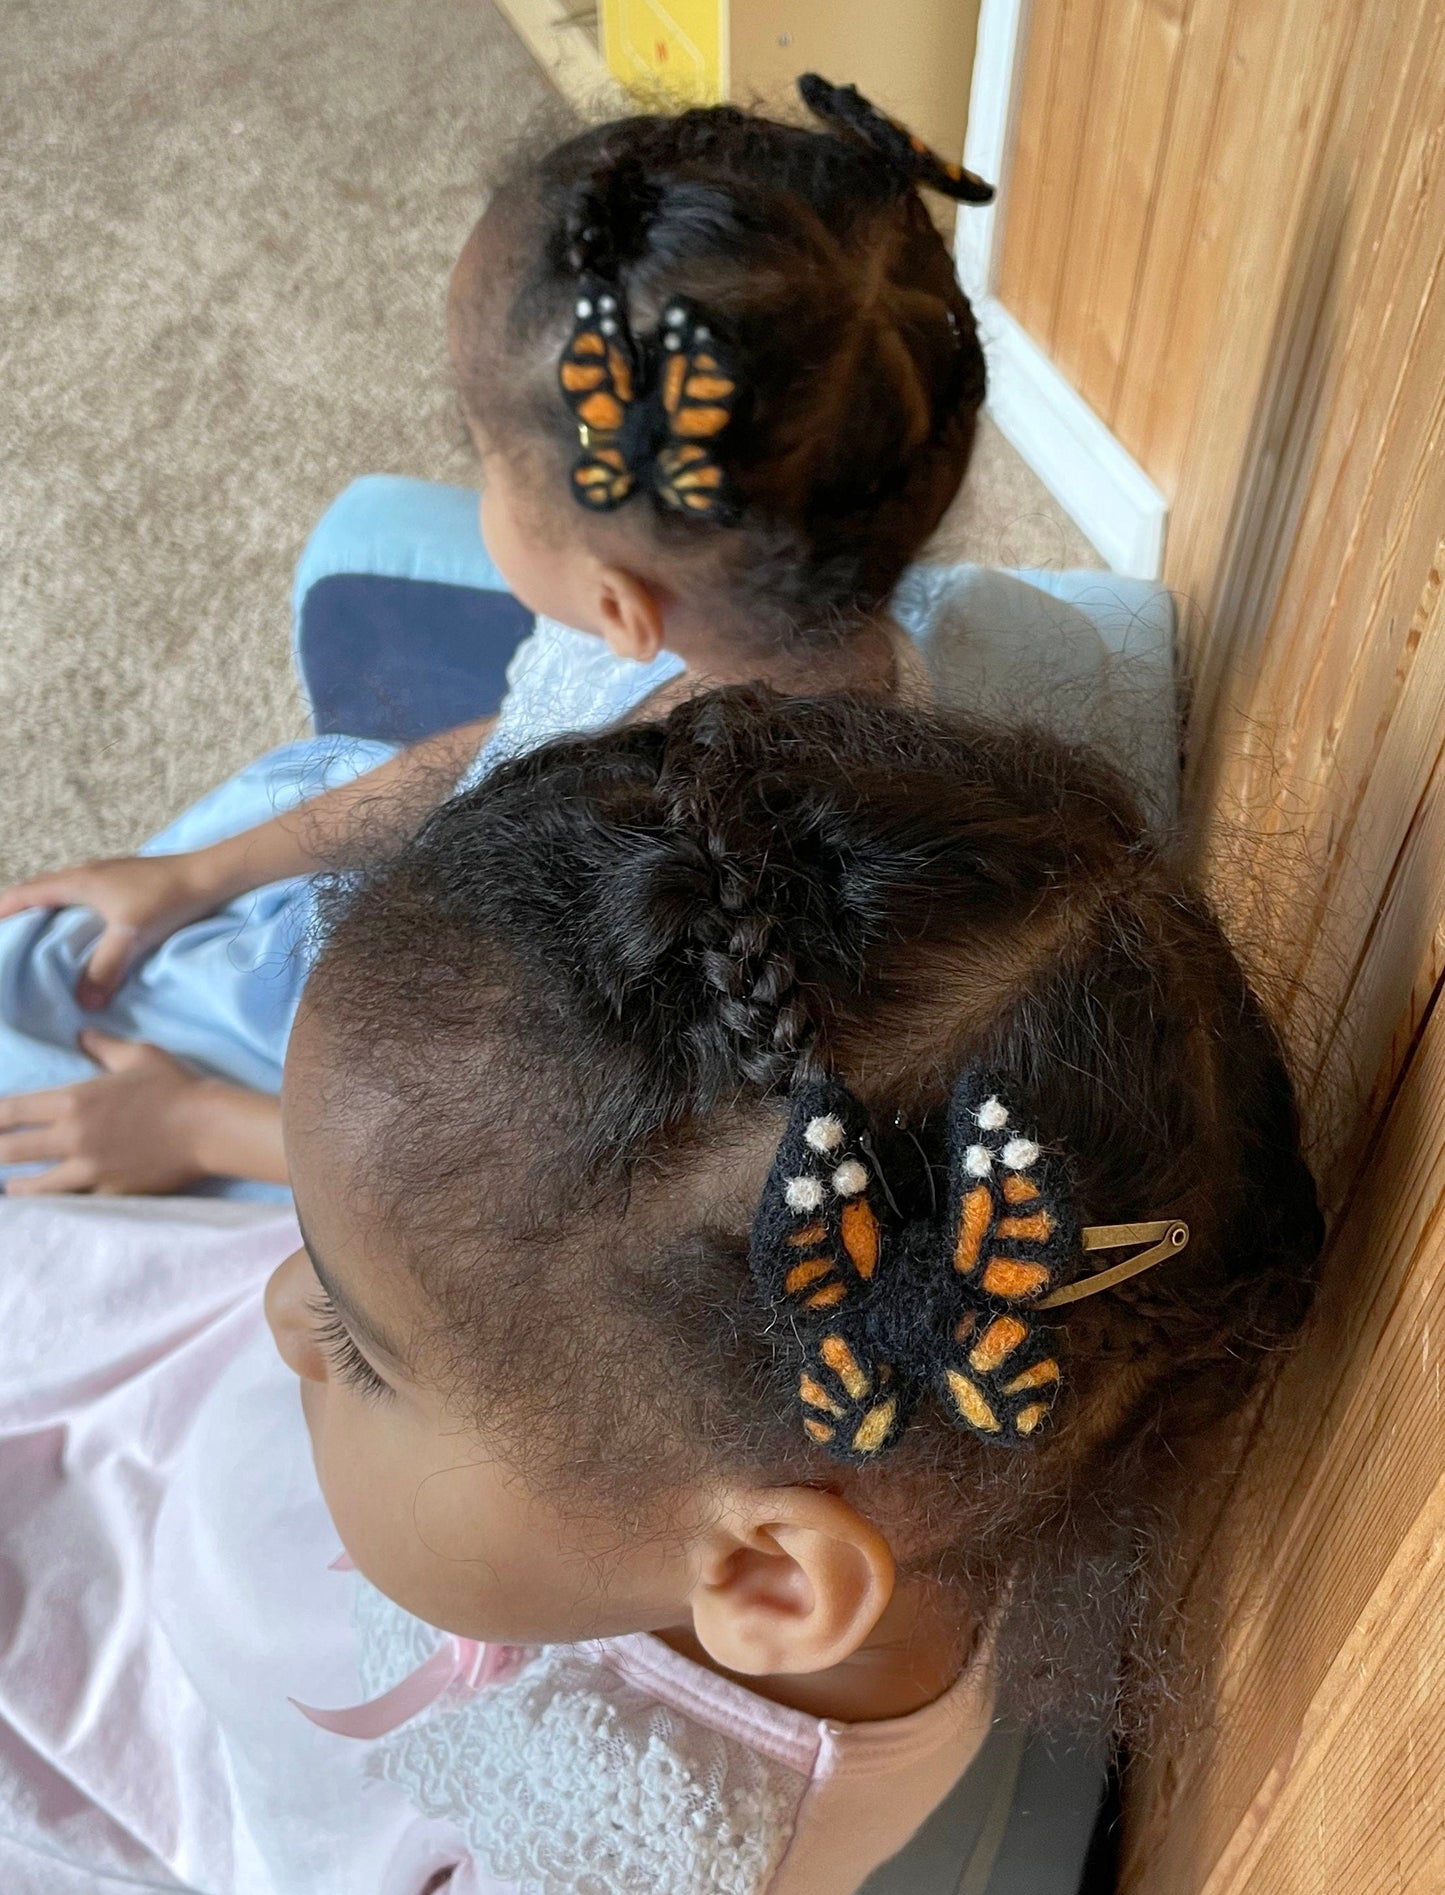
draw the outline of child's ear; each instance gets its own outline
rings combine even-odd
[[[708,1536],[691,1602],[696,1636],[713,1660],[729,1671],[750,1676],[817,1673],[845,1661],[864,1644],[891,1600],[896,1575],[891,1551],[881,1535],[848,1503],[834,1494],[801,1487],[756,1490],[734,1497],[723,1522]]]
[[[597,578],[598,593],[597,606],[601,633],[608,645],[619,656],[647,664],[656,658],[665,643],[664,602],[648,582],[622,569],[608,566],[603,568]]]

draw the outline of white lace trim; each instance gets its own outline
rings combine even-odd
[[[373,1745],[366,1769],[403,1789],[424,1814],[454,1823],[488,1875],[518,1885],[524,1895],[762,1895],[786,1852],[807,1780],[795,1771],[686,1717],[629,1683],[587,1648],[542,1648],[521,1672],[468,1698],[454,1689],[434,1710]],[[369,1697],[394,1685],[435,1649],[439,1636],[359,1580],[356,1604],[363,1691]]]
[[[646,666],[616,656],[602,639],[540,616],[532,633],[520,644],[507,669],[507,690],[493,734],[459,785],[468,788],[499,760],[516,756],[554,737],[600,729],[622,717],[685,668],[682,659],[665,652]]]

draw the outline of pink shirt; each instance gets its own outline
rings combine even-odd
[[[972,1760],[989,1728],[992,1688],[980,1665],[925,1711],[886,1723],[845,1726],[777,1707],[642,1636],[543,1650],[478,1691],[457,1686],[392,1732],[362,1743],[314,1727],[287,1700],[336,1707],[386,1688],[448,1642],[356,1578],[327,1570],[338,1546],[314,1479],[295,1383],[276,1357],[259,1310],[264,1277],[298,1241],[292,1220],[271,1210],[207,1202],[0,1199],[0,1500],[6,1664],[0,1672],[0,1886],[10,1895],[106,1895],[142,1881],[218,1895],[420,1895],[434,1871],[455,1863],[454,1895],[560,1895],[638,1885],[668,1895],[846,1895],[904,1842]],[[655,1872],[608,1884],[613,1858]]]
[[[657,1637],[634,1636],[521,1652],[488,1647],[490,1682],[448,1691],[433,1707],[369,1743],[368,1771],[405,1789],[422,1813],[449,1825],[464,1847],[469,1874],[456,1886],[481,1895],[548,1895],[582,1885],[601,1891],[646,1889],[679,1895],[846,1895],[904,1844],[972,1761],[989,1729],[992,1696],[985,1666],[974,1666],[942,1697],[913,1716],[853,1726],[787,1709],[679,1655]],[[357,1581],[362,1672],[372,1686],[405,1692],[437,1663],[436,1634],[417,1637],[414,1621]],[[337,1719],[374,1717],[376,1707]]]

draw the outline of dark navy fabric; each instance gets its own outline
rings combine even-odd
[[[427,580],[341,572],[317,579],[300,600],[296,647],[301,680],[310,701],[316,732],[405,744],[496,712],[506,689],[505,670],[517,646],[533,627],[533,615],[509,593]]]
[[[867,1879],[859,1895],[1082,1895],[1081,1881],[1105,1781],[1107,1751],[1100,1742],[1033,1731],[1000,1719],[963,1777],[904,1849]]]

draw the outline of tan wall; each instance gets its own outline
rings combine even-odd
[[[963,148],[979,0],[831,0],[732,0],[730,17],[732,96],[740,101],[787,99],[799,73],[816,69],[832,81],[852,83],[947,156],[957,159]]]
[[[1127,1895],[1445,1890],[1440,1677],[1445,1658],[1445,1319],[1445,1008],[1445,689],[1445,8],[1436,0],[1064,0],[1034,7],[1000,293],[1172,499],[1166,575],[1183,594],[1194,692],[1189,795],[1198,845],[1226,911],[1275,964],[1289,1029],[1318,1112],[1325,1192],[1338,1213],[1322,1310],[1304,1350],[1286,1369],[1222,1514],[1200,1522],[1195,1602],[1210,1667],[1213,1729],[1174,1734],[1131,1786]]]

